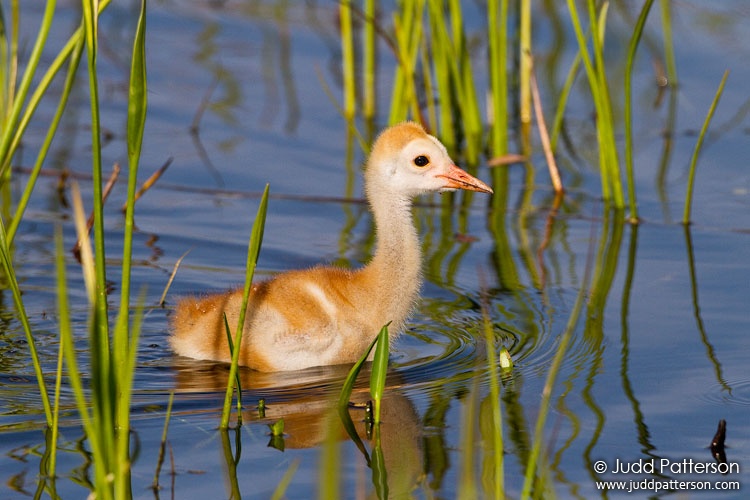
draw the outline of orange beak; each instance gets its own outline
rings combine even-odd
[[[469,174],[455,165],[451,165],[447,174],[440,174],[436,176],[446,179],[447,181],[445,188],[456,189],[462,189],[482,192],[492,194],[493,190],[486,184],[480,180]]]

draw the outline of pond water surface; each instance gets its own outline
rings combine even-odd
[[[479,195],[450,207],[437,198],[424,200],[415,211],[425,255],[424,295],[402,338],[393,346],[382,436],[391,495],[453,499],[474,481],[479,497],[487,493],[486,439],[478,427],[488,400],[487,349],[508,348],[516,365],[501,376],[506,493],[519,498],[547,373],[582,286],[589,294],[555,384],[540,461],[547,475],[545,498],[615,498],[627,495],[621,491],[598,492],[596,480],[736,481],[750,488],[750,313],[750,185],[749,154],[750,8],[740,2],[671,2],[679,83],[669,152],[664,151],[670,99],[654,82],[664,47],[658,7],[654,7],[634,78],[635,162],[642,225],[623,224],[623,215],[606,212],[601,202],[591,99],[581,74],[565,118],[570,144],[559,151],[567,193],[561,209],[554,211],[543,154],[537,146],[533,157],[534,183],[521,165],[509,166],[507,186],[495,186],[499,204]],[[250,230],[262,188],[270,182],[271,196],[258,272],[262,276],[324,262],[355,268],[368,260],[373,246],[372,222],[363,199],[360,170],[365,155],[329,96],[341,96],[337,2],[150,1],[148,5],[149,114],[141,169],[143,179],[171,158],[169,170],[137,204],[134,285],[146,289],[146,303],[131,417],[141,450],[133,466],[133,497],[149,499],[169,394],[176,393],[168,435],[169,455],[160,479],[162,498],[269,498],[291,467],[287,498],[317,496],[327,416],[348,367],[279,374],[243,373],[245,424],[228,434],[217,431],[227,375],[226,366],[175,357],[166,343],[168,314],[178,296],[241,285]],[[67,167],[90,198],[90,135],[86,80],[84,72],[16,240],[15,263],[45,369],[53,377],[58,351],[53,229],[62,222],[67,249],[75,240],[70,213],[57,192],[58,172]],[[14,317],[10,294],[2,293],[0,307],[0,498],[23,498],[36,492],[44,441],[44,417],[22,329]],[[103,122],[111,136],[103,151],[105,165],[127,164],[124,138],[130,44],[137,14],[136,2],[115,3],[101,18]],[[543,101],[553,103],[577,49],[564,2],[556,7],[535,6],[535,49]],[[91,472],[71,391],[65,390],[57,492],[64,498],[85,498]],[[732,70],[698,165],[692,226],[680,225],[690,155],[724,69]],[[346,499],[376,496],[371,471],[354,444],[343,437],[338,441],[341,493]],[[607,55],[612,62],[613,94],[620,103],[622,63],[636,10],[625,1],[611,6]],[[106,206],[110,281],[117,284],[125,181],[119,182]],[[727,460],[741,469],[728,475],[688,473],[684,462],[715,463],[708,447],[721,418],[727,421]],[[42,106],[16,164],[13,197],[17,200],[55,104]],[[86,300],[79,264],[68,254],[71,304],[85,372]],[[484,92],[486,45],[480,5],[467,1],[465,7],[480,94]],[[383,43],[379,60],[379,126],[385,126],[394,60]],[[50,47],[62,45],[80,20],[76,2],[60,2]],[[617,463],[638,464],[652,459],[684,466],[624,476],[611,473]],[[32,2],[23,11],[24,42],[30,46],[43,7]],[[680,498],[744,498],[742,491],[676,491]],[[271,446],[267,423],[285,418],[284,450]],[[157,304],[174,265],[187,251],[162,309]],[[482,303],[494,327],[495,346],[484,342]],[[638,491],[629,497],[671,496],[674,492]],[[260,398],[269,406],[264,420],[255,409]],[[477,176],[491,179],[487,164],[479,164]],[[229,465],[227,452],[240,455],[234,472]],[[610,471],[596,470],[601,460]]]

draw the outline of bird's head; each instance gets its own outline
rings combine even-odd
[[[460,189],[491,193],[492,189],[485,183],[456,166],[439,140],[425,132],[421,126],[412,122],[406,122],[386,129],[379,137],[373,146],[367,168],[366,176],[368,189],[385,189],[411,197],[430,192],[449,191]]]

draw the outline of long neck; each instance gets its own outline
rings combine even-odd
[[[365,270],[377,284],[375,288],[377,307],[387,321],[393,321],[392,329],[394,334],[400,331],[418,296],[421,285],[421,255],[419,239],[413,223],[410,199],[377,192],[370,194],[370,201],[373,211],[376,228],[377,243],[375,255]]]

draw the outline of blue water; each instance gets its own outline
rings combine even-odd
[[[634,159],[641,224],[636,228],[603,218],[592,105],[581,73],[565,117],[574,148],[561,147],[559,159],[568,191],[562,209],[553,214],[545,162],[537,143],[532,160],[536,177],[526,205],[523,167],[510,166],[507,211],[493,214],[484,198],[475,195],[469,207],[444,212],[436,196],[415,210],[426,257],[424,297],[405,334],[393,349],[382,444],[393,494],[408,492],[417,498],[454,497],[462,490],[462,463],[473,456],[476,485],[481,492],[485,442],[479,432],[467,447],[467,409],[489,395],[481,305],[486,302],[497,343],[510,349],[516,366],[501,377],[506,487],[509,496],[519,497],[545,380],[582,286],[589,292],[555,384],[540,459],[557,498],[604,498],[593,480],[619,478],[614,474],[595,475],[593,463],[636,462],[650,457],[713,463],[708,447],[720,418],[727,421],[727,457],[742,468],[738,475],[640,474],[627,478],[748,482],[750,381],[747,300],[750,295],[750,179],[747,162],[750,11],[741,1],[712,5],[693,1],[671,5],[679,82],[672,148],[661,185],[658,180],[669,95],[659,105],[652,60],[662,49],[659,9],[655,4],[634,78]],[[168,437],[171,451],[160,478],[161,495],[182,498],[229,498],[233,476],[244,498],[269,498],[289,468],[296,467],[286,497],[309,498],[318,488],[329,399],[336,398],[346,369],[314,369],[299,373],[263,375],[244,372],[245,425],[240,428],[241,456],[235,476],[229,473],[218,423],[226,379],[225,366],[174,357],[166,344],[168,309],[179,295],[226,289],[241,283],[250,228],[263,186],[270,182],[272,192],[258,272],[261,277],[322,262],[358,267],[372,255],[372,224],[363,201],[360,167],[365,157],[356,138],[348,146],[346,126],[325,88],[340,101],[337,3],[150,2],[148,23],[149,111],[140,177],[144,178],[171,158],[172,166],[136,206],[134,288],[147,291],[132,413],[141,453],[133,468],[133,496],[149,499],[168,395],[177,392]],[[21,328],[13,318],[10,294],[3,293],[0,334],[0,498],[19,498],[35,490],[44,445],[43,414]],[[58,352],[53,227],[63,224],[66,250],[75,243],[69,210],[57,196],[55,175],[41,177],[16,242],[15,263],[44,366],[52,378]],[[101,17],[102,124],[114,135],[103,151],[104,168],[127,164],[124,136],[128,60],[136,8],[114,5]],[[535,48],[545,110],[551,120],[554,100],[577,49],[564,4],[557,7],[564,42],[557,42],[549,13],[535,5]],[[90,135],[84,76],[44,170],[52,175],[64,166],[76,174],[90,208]],[[88,495],[76,478],[87,474],[78,442],[82,435],[72,395],[66,388],[57,490],[64,499]],[[680,225],[689,162],[700,128],[724,69],[732,70],[700,158],[690,227]],[[342,492],[347,499],[374,493],[370,470],[351,440],[338,440]],[[622,64],[632,16],[612,5],[607,51],[613,98],[620,103]],[[121,178],[105,208],[110,280],[117,284],[125,182]],[[82,368],[87,370],[85,294],[78,264],[68,255],[69,291]],[[55,104],[45,102],[30,129],[13,184],[13,200],[17,200]],[[465,6],[478,82],[485,86],[483,21],[475,4]],[[384,44],[379,57],[379,125],[386,124],[394,59]],[[63,2],[50,39],[59,47],[77,25],[76,2]],[[284,417],[286,451],[270,448],[267,422]],[[29,47],[42,6],[28,5],[23,16],[24,41]],[[162,308],[157,304],[175,262],[187,252]],[[594,275],[609,261],[612,281],[584,281],[587,262]],[[742,499],[741,492],[682,492],[694,497]],[[266,420],[259,419],[255,406],[262,397],[270,406]],[[189,128],[202,108],[197,136]],[[478,177],[491,178],[487,166],[479,165]],[[607,300],[597,306],[593,288]],[[611,490],[605,498],[625,497]]]

